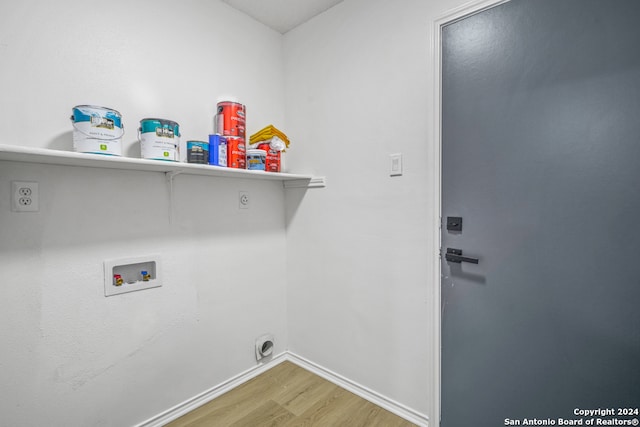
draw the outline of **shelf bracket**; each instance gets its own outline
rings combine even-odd
[[[287,181],[284,181],[284,188],[322,188],[326,187],[326,177],[322,176],[323,177],[313,177],[309,180],[305,179],[299,179]]]
[[[168,185],[169,199],[169,208],[168,214],[169,224],[171,225],[173,224],[174,212],[173,189],[173,181],[174,177],[182,173],[181,171],[168,171],[164,173]]]
[[[167,171],[166,173],[165,171],[165,176],[168,182],[172,183],[174,177],[182,173],[182,171]]]

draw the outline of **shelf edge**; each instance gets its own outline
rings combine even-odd
[[[11,161],[15,162],[98,168],[155,172],[173,172],[192,175],[215,176],[219,177],[289,181],[296,180],[311,182],[312,176],[308,175],[281,173],[275,173],[260,171],[225,168],[215,166],[177,162],[168,162],[157,160],[150,160],[134,158],[82,153],[23,146],[0,144],[0,161]]]

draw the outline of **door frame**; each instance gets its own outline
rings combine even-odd
[[[435,355],[432,374],[434,379],[432,393],[432,403],[433,413],[429,415],[429,427],[439,427],[441,419],[441,314],[441,256],[442,192],[442,50],[441,30],[443,26],[510,1],[511,0],[477,0],[462,5],[447,12],[433,21],[432,26],[432,43],[431,48],[434,66],[433,73],[434,78],[433,83],[433,142],[429,151],[432,159],[431,170],[431,177],[433,196],[432,204],[434,208],[433,217],[436,221],[432,228],[434,234],[432,239],[433,245],[432,250],[434,254],[432,269],[433,274],[432,281],[435,285],[432,310],[433,316],[433,331]]]

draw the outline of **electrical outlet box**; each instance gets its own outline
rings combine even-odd
[[[11,196],[12,194],[11,207],[12,211],[17,212],[35,212],[39,211],[39,189],[38,182],[16,181],[11,181]]]
[[[247,191],[240,191],[239,194],[239,208],[242,209],[249,209],[250,205],[250,199],[249,192]]]
[[[104,283],[105,297],[162,286],[160,271],[160,259],[159,255],[152,255],[148,256],[107,260],[104,261]]]

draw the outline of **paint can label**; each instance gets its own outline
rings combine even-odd
[[[187,163],[208,164],[209,158],[209,143],[200,141],[187,141]]]
[[[265,166],[267,154],[266,150],[258,149],[251,149],[246,151],[246,157],[247,169],[252,170],[260,170],[265,171]]]
[[[257,149],[261,149],[266,151],[265,171],[270,172],[280,172],[281,168],[281,151],[272,149],[269,143],[262,143],[257,145]]]
[[[102,154],[121,156],[122,148],[121,139],[124,133],[120,112],[104,107],[85,105],[81,105],[73,108],[71,118],[74,129],[73,134],[73,145],[76,152]]]
[[[161,119],[143,119],[139,129],[140,135],[139,135],[141,151],[141,157],[145,159],[175,161],[179,161],[179,150],[180,140],[179,127],[177,123],[172,121]]]
[[[227,166],[231,168],[246,169],[246,151],[245,142],[244,138],[236,137],[227,137]]]
[[[242,104],[235,102],[227,101],[223,101],[217,103],[217,112],[215,120],[215,133],[225,136],[230,136],[245,137],[246,117],[246,107]]]
[[[209,164],[217,166],[226,167],[227,165],[227,143],[226,138],[219,135],[209,135]]]

